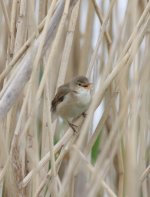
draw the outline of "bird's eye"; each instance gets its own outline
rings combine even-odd
[[[82,86],[82,84],[80,83],[77,84],[80,86]]]

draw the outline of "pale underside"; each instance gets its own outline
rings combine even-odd
[[[59,103],[56,108],[56,113],[61,117],[64,119],[69,121],[74,119],[78,117],[84,112],[88,109],[91,99],[91,97],[90,90],[81,87],[80,90],[79,89],[77,93],[72,92],[67,94],[64,99],[63,102]]]

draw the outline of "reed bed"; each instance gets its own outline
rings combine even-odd
[[[150,197],[150,191],[150,91],[150,13],[150,1],[142,0],[130,0],[126,1],[116,0],[93,0],[89,1],[83,0],[11,0],[0,0],[0,92],[0,197],[85,197]],[[51,116],[51,102],[59,86],[78,75],[85,75],[93,82],[92,101],[87,112],[86,118],[81,117],[74,123],[78,125],[78,134],[74,134],[71,128],[66,128],[59,119],[53,122]]]

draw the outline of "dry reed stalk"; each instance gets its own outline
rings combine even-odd
[[[92,49],[92,43],[90,42],[89,41],[92,36],[93,32],[92,29],[93,31],[93,24],[94,14],[94,10],[91,6],[92,2],[90,0],[88,7],[86,23],[86,28],[84,33],[82,37],[84,37],[81,39],[85,39],[83,41],[83,45],[80,49],[80,56],[79,54],[80,60],[79,69],[79,73],[84,74],[86,73],[87,65],[88,67],[89,56]],[[80,34],[80,30],[77,31],[79,31],[78,34]],[[81,18],[80,14],[79,17],[80,18]],[[78,37],[80,36],[78,35],[77,35]],[[79,21],[78,22],[79,24]],[[78,28],[79,30],[79,27]]]
[[[75,145],[73,145],[73,149],[76,151],[77,151],[78,154],[82,160],[82,162],[83,162],[85,167],[89,170],[89,172],[93,174],[94,170],[94,168],[88,160],[87,162],[87,160],[83,153],[77,149]],[[112,190],[106,183],[103,179],[102,181],[102,185],[107,191],[110,196],[115,197],[116,197],[116,195]]]
[[[53,44],[52,49],[50,53],[47,61],[46,68],[44,71],[39,87],[37,93],[37,100],[39,99],[41,95],[44,88],[46,77],[49,72],[51,80],[52,85],[51,87],[55,88],[54,84],[55,82],[55,80],[56,76],[54,79],[52,72],[53,74],[53,69],[54,69],[53,65],[55,65],[55,58],[57,58],[56,53],[57,55],[56,51],[57,53],[57,49],[59,46],[59,44],[63,30],[67,17],[69,6],[70,1],[66,1],[63,14],[62,15],[62,16],[59,27],[58,26],[58,31],[56,35],[56,37]],[[52,88],[51,90],[51,94],[53,94],[54,90]],[[52,99],[52,97],[50,94],[50,99]]]
[[[25,18],[26,14],[26,5],[25,1],[22,0],[20,3],[20,8],[19,15],[17,21],[17,29],[15,41],[14,48],[14,54],[16,54],[16,53],[24,43],[26,34],[26,16]]]
[[[104,25],[104,21],[103,16],[101,12],[99,6],[98,8],[97,4],[95,0],[92,0],[95,10],[99,19],[100,23]],[[105,35],[108,47],[111,45],[112,41],[108,32],[106,31],[104,35]],[[110,8],[111,10],[115,2],[115,0],[111,2],[111,4]],[[110,14],[111,13],[109,9],[108,13]],[[105,21],[107,21],[106,18]],[[109,19],[109,16],[108,17]]]
[[[60,164],[64,158],[65,155],[69,152],[72,145],[76,139],[76,136],[73,135],[71,139],[66,143],[66,147],[65,145],[63,149],[62,147],[62,150],[59,156],[56,161],[57,172],[58,172],[60,165]],[[39,195],[39,194],[45,185],[48,180],[49,177],[50,179],[51,175],[51,169],[50,169],[45,178],[41,183],[40,187],[38,189],[35,194],[35,197]]]
[[[47,1],[45,0],[44,1],[40,2],[42,1],[39,1],[39,11],[38,20],[38,24],[41,23],[41,22],[44,18],[46,14],[46,8],[48,8],[47,3]]]
[[[48,130],[50,131],[49,134],[49,142],[50,140],[49,144],[50,152],[51,168],[52,180],[51,179],[52,183],[51,185],[52,189],[52,196],[56,197],[57,195],[57,182],[56,175],[57,177],[56,168],[55,162],[54,147],[54,131],[52,129],[51,118],[50,109],[49,111],[50,107],[50,103],[49,96],[50,96],[49,89],[49,81],[47,78],[46,90],[47,94],[46,95],[47,107],[48,105],[47,112],[48,120],[51,120],[49,121],[48,122]]]
[[[111,152],[116,149],[114,148],[118,146],[118,142],[119,142],[118,138],[121,138],[122,132],[124,131],[122,128],[121,132],[116,131],[121,127],[121,124],[124,124],[123,119],[125,117],[127,102],[126,100],[126,104],[122,109],[120,113],[120,115],[118,115],[118,117],[113,125],[111,132],[107,141],[104,147],[103,146],[103,151],[101,155],[100,154],[95,165],[94,173],[92,174],[91,183],[90,181],[90,186],[92,186],[91,190],[90,188],[90,192],[89,196],[93,196],[95,195],[97,190],[98,190],[98,185],[99,181],[103,178],[100,176],[104,176],[103,174],[103,170],[101,169],[105,168],[105,166],[112,156],[113,159],[113,154],[111,154]],[[99,171],[100,173],[98,177],[96,171]],[[110,151],[110,149],[112,146],[113,148]],[[103,162],[104,161],[106,162]]]
[[[70,53],[73,40],[74,33],[77,19],[79,10],[80,1],[78,1],[78,2],[75,7],[74,7],[71,15],[68,29],[65,42],[64,48],[62,56],[61,64],[59,70],[58,78],[57,82],[57,86],[55,87],[58,87],[64,83],[67,70],[67,68],[69,61],[69,57]]]
[[[3,0],[0,1],[1,2],[1,6],[4,13],[4,16],[6,21],[8,33],[10,34],[10,21],[8,16],[8,12],[5,4]]]
[[[10,48],[9,51],[10,49],[9,53],[12,57],[13,55],[14,46],[15,38],[15,28],[17,13],[17,0],[13,0],[12,4],[11,17],[10,29],[11,35],[10,44]]]
[[[38,171],[37,172],[49,161],[50,156],[50,152],[48,152],[39,162],[36,168],[30,171],[24,178],[22,182],[22,187],[25,187],[29,182],[34,173],[34,171]],[[71,140],[73,136],[73,134],[71,130],[69,129],[59,141],[55,146],[54,149],[54,153],[57,154],[61,149],[63,147],[67,144],[68,141],[72,141]],[[78,123],[76,124],[79,124],[80,126],[81,122],[80,120],[76,122]]]
[[[13,66],[23,54],[28,49],[31,44],[32,40],[33,41],[36,36],[36,32],[35,31],[24,44],[21,48],[17,53],[17,54],[14,55],[13,59],[9,62],[8,66],[4,69],[0,76],[0,81],[2,81],[6,75],[10,72]],[[38,31],[41,31],[44,25],[45,19],[40,23],[40,25],[38,27]]]
[[[94,51],[92,58],[91,57],[89,68],[88,66],[87,76],[89,76],[91,72],[93,67],[96,60],[96,58],[98,51],[100,45],[102,41],[105,34],[105,31],[106,25],[108,21],[112,11],[113,6],[115,2],[115,1],[116,0],[112,1],[109,8],[109,12],[108,13],[103,21],[103,23],[101,29],[101,33],[99,35],[98,40],[96,45],[96,49]],[[108,42],[108,37],[106,37],[106,39],[108,44],[107,46],[109,51],[110,44],[111,42],[111,38],[110,37]],[[100,14],[99,12],[101,11],[99,11],[98,14]]]

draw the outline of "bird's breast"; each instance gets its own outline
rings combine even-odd
[[[70,120],[69,119],[75,118],[82,114],[82,113],[86,111],[89,106],[91,100],[91,96],[90,91],[82,91],[82,92],[70,94],[66,95],[63,101],[64,102],[59,103],[57,107],[57,112],[62,118]]]
[[[89,104],[91,100],[91,96],[90,91],[84,91],[79,93],[78,93],[75,95],[77,103],[79,106],[85,106],[89,105]]]

